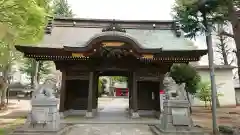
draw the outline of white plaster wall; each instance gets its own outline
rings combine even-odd
[[[127,83],[125,82],[116,82],[114,85],[114,87],[119,88],[127,88]]]
[[[233,78],[232,69],[215,69],[215,77],[216,79],[217,91],[222,94],[224,95],[219,97],[220,106],[236,106],[235,92]],[[209,81],[210,83],[210,79],[209,70],[205,69],[198,69],[198,71],[200,75],[201,76],[203,81]],[[192,105],[195,106],[204,106],[204,102],[203,102],[196,98],[195,97],[192,101]]]

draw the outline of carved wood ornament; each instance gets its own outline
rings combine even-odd
[[[105,28],[102,29],[102,32],[111,31],[125,32],[126,32],[126,30],[122,28],[117,24],[116,23],[114,19],[113,21],[110,25]]]

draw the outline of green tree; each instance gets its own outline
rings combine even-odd
[[[202,101],[204,101],[205,105],[206,108],[208,103],[209,103],[211,107],[211,86],[209,82],[200,82],[198,86],[198,90],[196,96],[198,98]],[[219,93],[218,92],[217,97],[221,96],[223,95]]]
[[[5,42],[10,43],[14,42],[14,44],[23,43],[33,43],[37,42],[42,39],[42,38],[44,34],[44,27],[46,26],[48,13],[48,0],[4,0],[0,1],[1,6],[0,7],[0,30],[1,28],[0,36],[0,40]],[[14,39],[14,41],[11,40]]]
[[[176,81],[176,83],[180,84],[184,83],[187,85],[185,86],[186,92],[187,92],[193,95],[197,92],[198,87],[198,83],[201,81],[201,77],[200,76],[194,67],[190,65],[186,64],[174,64],[171,68],[170,72],[170,76]]]
[[[17,44],[31,44],[36,43],[41,40],[44,34],[44,29],[46,25],[47,21],[47,17],[50,10],[50,6],[49,5],[51,1],[49,0],[0,0],[0,45],[1,49],[0,52],[1,56],[0,60],[1,70],[0,72],[3,72],[4,77],[7,81],[8,77],[8,72],[12,70],[11,69],[14,59],[15,60],[20,57],[17,57],[18,53],[15,53],[14,45]]]
[[[196,97],[200,99],[202,101],[204,101],[205,105],[206,108],[207,106],[208,101],[210,104],[211,100],[211,87],[209,82],[202,82],[200,83],[199,84],[199,89],[196,95]]]
[[[129,78],[122,76],[112,76],[111,79],[116,82],[127,82],[127,79]]]
[[[1,6],[0,7],[0,37],[1,55],[5,57],[1,57],[0,63],[2,68],[0,69],[4,72],[6,72],[11,68],[12,60],[18,57],[12,58],[15,56],[15,52],[14,45],[17,44],[21,44],[28,43],[26,44],[35,43],[42,39],[42,38],[44,34],[44,29],[45,25],[46,25],[49,7],[48,4],[49,4],[49,0],[23,0],[25,1],[19,0],[4,0],[0,1]]]
[[[214,27],[215,23],[216,24],[227,22],[231,22],[230,23],[232,26],[233,34],[230,34],[224,31],[220,33],[228,36],[234,38],[236,45],[237,51],[236,51],[238,67],[238,73],[240,77],[240,20],[239,22],[237,11],[240,7],[240,1],[238,0],[207,0],[205,8],[207,19],[209,22],[210,27]],[[203,24],[203,16],[198,13],[204,9],[199,6],[199,0],[175,0],[175,5],[173,6],[173,10],[174,18],[180,21],[181,26],[182,30],[186,33],[186,37],[193,38],[194,38],[198,35],[205,34],[205,28]]]
[[[52,12],[53,10],[53,15],[56,17],[71,17],[73,16],[72,11],[66,0],[54,0],[53,2],[53,6],[51,8]],[[44,66],[41,64],[44,62],[38,62],[34,60],[30,60],[32,61],[27,61],[26,64],[28,65],[32,65],[29,67],[34,67],[31,70],[31,75],[30,73],[31,77],[30,76],[31,80],[31,84],[33,88],[36,84],[34,83],[39,83],[40,77],[41,79],[40,74],[41,74],[40,72],[44,71]],[[47,65],[49,64],[45,64],[43,65]]]
[[[5,77],[6,80],[8,78],[6,78],[8,73],[11,69],[11,66],[14,65],[17,60],[22,57],[22,54],[14,49],[13,47],[13,49],[9,49],[9,44],[0,41],[0,72],[2,72]]]
[[[221,64],[226,65],[231,65],[234,61],[233,49],[228,45],[230,44],[227,44],[229,37],[225,36],[219,33],[224,30],[224,28],[222,24],[218,24],[217,27],[217,36],[218,42],[216,43],[216,47],[215,52],[219,54],[220,54],[220,58],[219,59],[221,60]],[[231,56],[232,58],[229,57]]]
[[[99,77],[98,82],[98,94],[100,97],[103,93],[104,95],[104,90],[106,86],[107,80],[103,77]]]
[[[185,83],[185,89],[187,93],[187,97],[190,104],[191,103],[190,100],[189,93],[193,95],[197,92],[198,89],[198,85],[201,80],[201,78],[199,74],[198,73],[195,68],[190,65],[186,64],[174,64],[171,68],[170,72],[170,76],[175,80],[177,84],[180,84]],[[192,113],[191,107],[190,110]]]
[[[3,70],[5,69],[10,58],[10,52],[8,48],[8,45],[6,43],[2,42],[0,42],[0,63],[1,71],[5,71]],[[5,74],[4,72],[3,74]]]
[[[73,14],[71,9],[67,1],[68,0],[55,0],[53,6],[53,12],[56,17],[73,17]]]
[[[29,78],[31,81],[31,85],[33,88],[35,81],[34,83],[35,79],[35,73],[36,65],[33,64],[35,60],[33,59],[31,59],[27,58],[29,59],[24,59],[23,65],[21,66],[20,70],[22,73],[26,73]],[[45,79],[43,78],[47,76],[47,75],[51,73],[51,68],[53,64],[51,62],[47,61],[39,61],[38,69],[37,69],[38,71],[36,80],[38,84],[41,81],[39,80]]]

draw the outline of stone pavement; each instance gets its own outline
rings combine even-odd
[[[114,120],[112,119],[116,120],[121,119],[119,120],[127,119],[127,114],[126,110],[128,107],[128,101],[129,103],[128,99],[118,98],[113,99],[110,103],[109,101],[109,103],[104,105],[102,109],[98,112],[98,114],[97,118],[100,120]]]
[[[79,135],[77,134],[86,135],[153,135],[151,131],[149,129],[148,125],[138,124],[134,125],[136,124],[77,124],[79,125],[75,125],[72,129],[67,135]]]
[[[128,107],[129,100],[125,98],[114,98],[100,107],[102,107],[102,108],[97,114],[94,118],[88,119],[85,118],[83,114],[82,118],[81,116],[69,116],[64,119],[61,123],[71,124],[157,124],[161,122],[157,119],[153,117],[148,117],[149,115],[152,116],[154,115],[151,113],[144,116],[137,119],[132,119],[127,109]],[[144,112],[140,113],[143,114],[144,114]]]
[[[149,129],[148,125],[148,122],[152,123],[154,122],[158,122],[159,124],[159,120],[153,119],[147,120],[149,119],[130,119],[127,112],[126,108],[128,108],[128,99],[118,98],[114,98],[113,100],[107,103],[102,106],[103,109],[100,110],[98,116],[92,119],[82,120],[80,120],[78,124],[75,125],[67,135],[75,135],[79,134],[84,135],[152,135],[152,133]],[[71,119],[71,123],[74,123],[73,119],[72,121]]]

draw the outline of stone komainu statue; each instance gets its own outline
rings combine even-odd
[[[56,88],[57,79],[56,79],[52,77],[51,78],[47,78],[44,83],[33,92],[33,98],[43,97],[47,98],[51,98],[55,96],[53,94],[54,90],[55,86]]]
[[[164,78],[163,83],[164,84],[167,95],[167,99],[182,100],[187,100],[187,95],[185,89],[185,83],[181,84],[180,85],[176,83],[172,77],[170,77],[169,73],[167,73]]]

